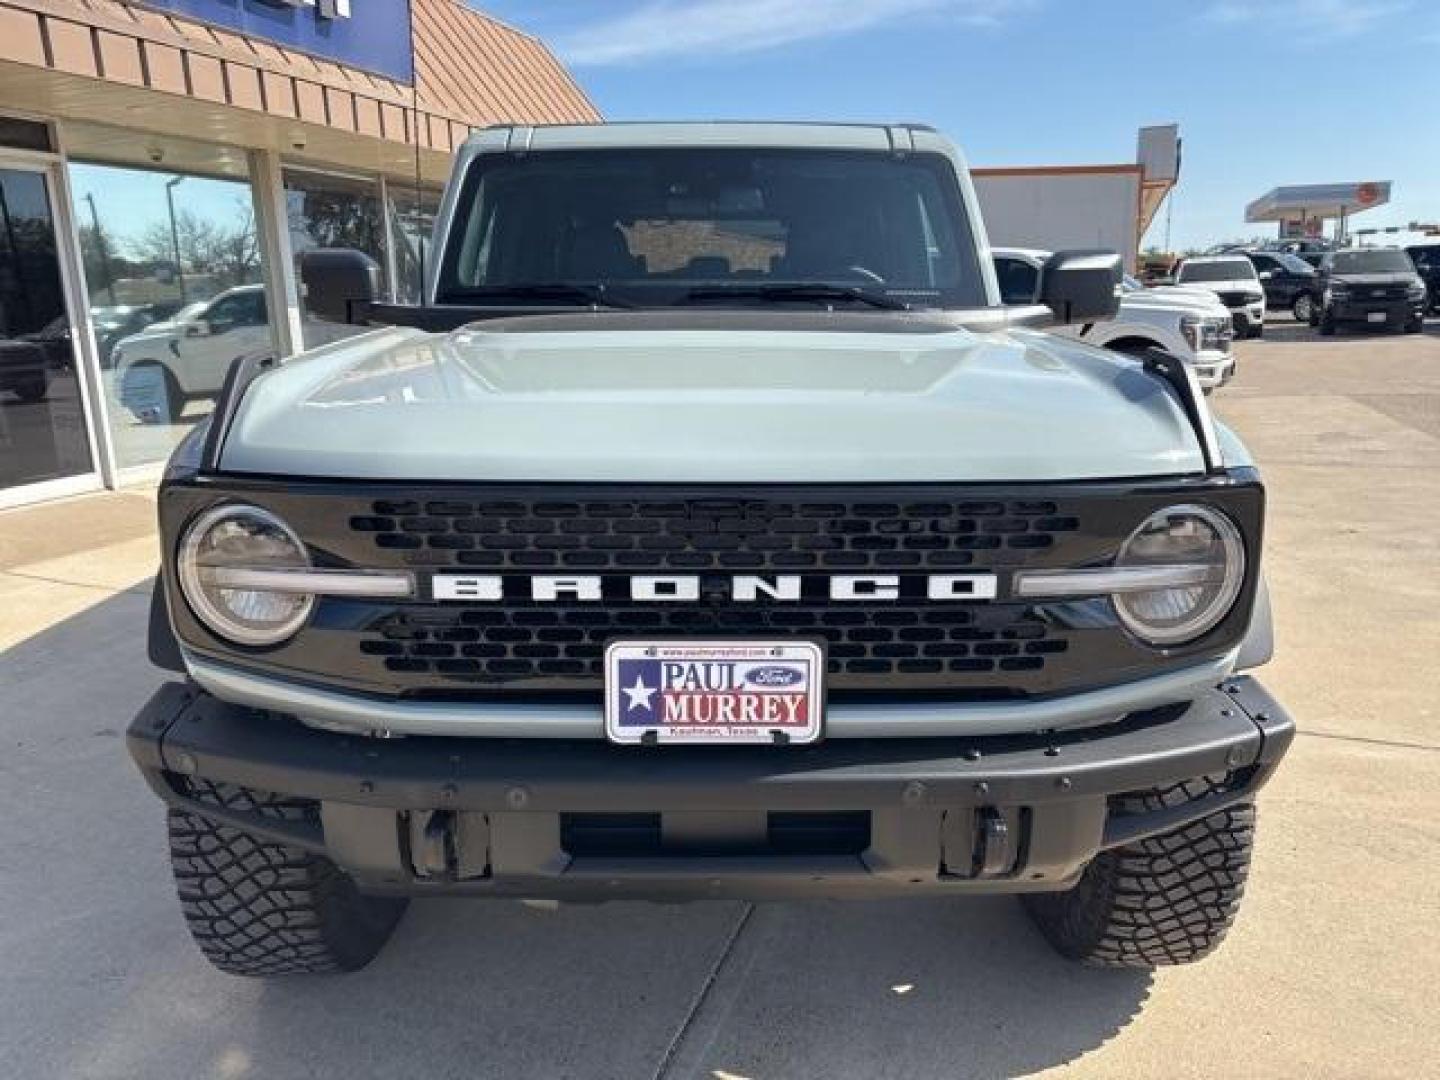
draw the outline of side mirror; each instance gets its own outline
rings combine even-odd
[[[186,337],[203,337],[210,336],[213,332],[209,323],[205,320],[197,319],[186,324],[184,333]]]
[[[1050,256],[1042,269],[1038,301],[1050,308],[1059,324],[1104,321],[1114,318],[1119,308],[1122,273],[1121,258],[1116,252],[1105,250],[1060,251]]]
[[[364,321],[362,306],[375,303],[381,293],[381,272],[378,263],[363,253],[352,249],[322,248],[302,252],[298,257],[299,271],[307,312],[315,318],[334,323],[358,323]]]

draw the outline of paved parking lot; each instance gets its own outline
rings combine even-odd
[[[1151,975],[1084,970],[1055,959],[1010,899],[884,904],[613,906],[536,910],[509,903],[418,902],[382,957],[363,974],[335,979],[257,982],[212,972],[189,943],[170,889],[159,806],[127,762],[120,734],[158,679],[143,658],[143,625],[154,558],[149,495],[130,492],[0,515],[0,1076],[30,1078],[548,1077],[953,1078],[1058,1073],[1099,1077],[1258,1076],[1411,1077],[1434,1074],[1432,986],[1440,960],[1440,543],[1440,324],[1421,337],[1315,336],[1307,328],[1277,322],[1265,340],[1241,344],[1238,380],[1213,399],[1265,468],[1271,500],[1268,564],[1281,650],[1265,679],[1297,716],[1303,733],[1261,803],[1259,850],[1242,918],[1224,949],[1201,965]]]

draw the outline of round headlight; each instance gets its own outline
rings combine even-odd
[[[1225,515],[1201,505],[1180,505],[1157,511],[1133,532],[1122,547],[1116,565],[1120,567],[1193,567],[1193,573],[1185,585],[1115,593],[1112,598],[1120,619],[1130,631],[1150,644],[1164,646],[1181,644],[1196,639],[1217,625],[1229,612],[1241,590],[1245,567],[1244,547],[1238,529]]]
[[[293,635],[306,622],[313,605],[313,595],[286,591],[269,591],[255,586],[265,580],[265,571],[302,571],[311,567],[305,548],[295,532],[277,516],[259,507],[229,504],[204,513],[187,529],[180,547],[177,569],[183,595],[198,618],[216,634],[241,645],[262,646],[277,644]]]

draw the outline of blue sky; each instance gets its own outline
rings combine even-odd
[[[1142,124],[1179,122],[1185,146],[1181,183],[1174,197],[1172,247],[1181,248],[1275,230],[1243,223],[1243,205],[1277,184],[1393,180],[1392,203],[1356,219],[1357,228],[1440,219],[1440,3],[1435,0],[808,0],[470,0],[476,6],[548,41],[609,119],[734,118],[913,120],[933,123],[959,141],[976,165],[1070,164],[1133,161],[1136,131]],[[1164,210],[1146,242],[1164,241]]]

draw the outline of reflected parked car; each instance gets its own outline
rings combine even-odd
[[[206,301],[191,304],[172,317],[116,342],[112,354],[120,402],[141,420],[167,422],[177,419],[190,399],[216,396],[235,357],[268,346],[271,340],[263,285],[257,284],[233,287]]]
[[[112,366],[113,347],[123,339],[141,332],[159,323],[173,319],[182,308],[182,304],[177,300],[143,304],[98,306],[93,306],[89,309],[102,369]]]
[[[66,318],[58,317],[39,330],[0,340],[0,391],[9,390],[23,401],[36,402],[43,400],[47,394],[52,373],[70,367],[72,363],[72,353],[70,329]]]

